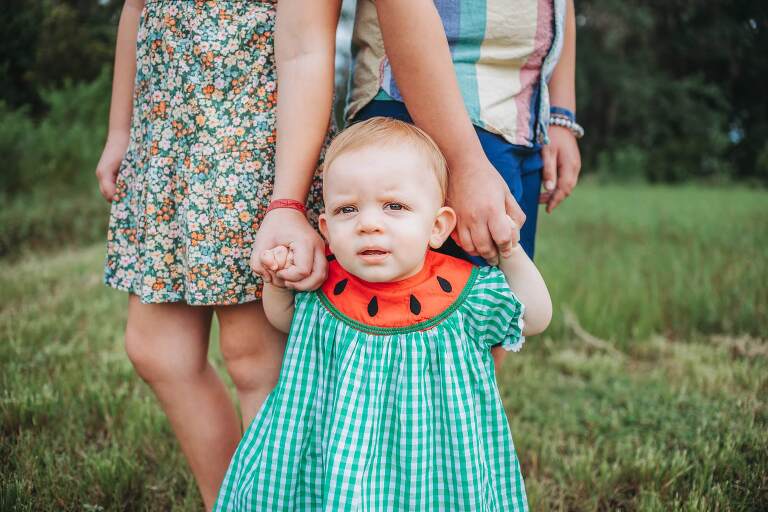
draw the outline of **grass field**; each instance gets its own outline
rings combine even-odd
[[[583,185],[555,214],[542,219],[536,258],[551,289],[556,308],[554,324],[545,335],[529,339],[524,350],[507,358],[501,370],[500,385],[523,468],[532,510],[757,511],[768,507],[768,193],[738,188],[691,188]],[[121,346],[127,297],[100,285],[103,244],[28,255],[0,265],[0,511],[79,510],[199,510],[199,497],[166,421],[148,388],[135,376]],[[221,361],[214,342],[211,352],[221,369]]]

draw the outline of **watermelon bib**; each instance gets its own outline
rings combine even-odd
[[[378,283],[365,281],[347,272],[332,255],[328,255],[329,263],[328,277],[318,293],[323,303],[331,313],[365,331],[375,332],[382,329],[417,327],[429,328],[456,308],[470,288],[476,274],[476,267],[469,262],[429,250],[422,268],[417,274],[399,281]]]

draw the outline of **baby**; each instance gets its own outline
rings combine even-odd
[[[551,301],[540,273],[518,245],[497,267],[482,267],[436,252],[455,227],[456,214],[446,205],[446,163],[433,141],[417,127],[392,119],[375,118],[348,128],[333,141],[326,155],[324,174],[325,213],[319,218],[319,227],[328,244],[329,276],[320,290],[295,294],[277,279],[265,285],[263,300],[267,319],[277,328],[290,333],[279,381],[243,438],[226,475],[215,510],[527,510],[525,490],[508,423],[497,389],[491,348],[499,345],[507,350],[520,350],[525,335],[543,332],[551,317]],[[260,255],[264,266],[274,271],[292,266],[292,254],[288,247],[276,247]]]

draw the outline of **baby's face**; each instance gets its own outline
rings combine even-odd
[[[428,246],[439,247],[455,226],[455,213],[443,205],[439,184],[425,157],[406,144],[396,147],[390,145],[382,147],[367,147],[342,154],[333,161],[324,178],[325,213],[320,217],[320,228],[340,265],[353,275],[370,282],[392,282],[412,276],[421,269]]]

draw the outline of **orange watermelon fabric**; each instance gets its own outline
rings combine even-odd
[[[445,311],[458,299],[465,287],[472,273],[473,265],[469,262],[429,250],[423,268],[415,275],[400,281],[377,283],[365,281],[347,272],[331,255],[330,257],[328,277],[322,287],[322,292],[333,306],[340,312],[357,322],[375,327],[390,328],[404,327],[420,323],[436,317]]]

